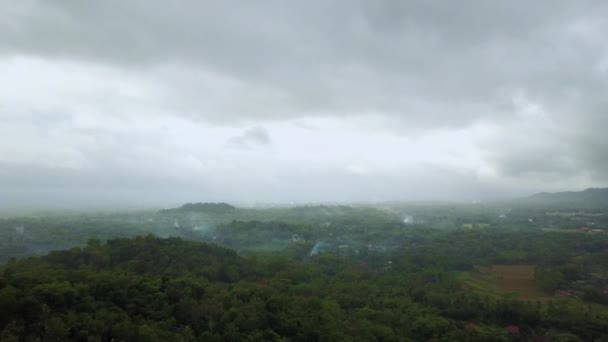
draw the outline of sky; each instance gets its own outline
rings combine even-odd
[[[197,1],[119,0],[91,1],[45,0],[0,1],[0,207],[167,206],[185,202],[222,201],[247,204],[289,202],[356,202],[441,200],[470,201],[518,197],[541,191],[579,190],[608,185],[608,33],[608,4],[604,1],[444,1],[422,0]]]

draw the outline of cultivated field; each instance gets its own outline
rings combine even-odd
[[[538,294],[534,279],[535,265],[494,265],[491,270],[492,273],[496,275],[498,287],[507,291],[516,293],[525,296],[533,296]]]
[[[476,271],[461,275],[461,278],[465,285],[474,290],[493,296],[500,296],[508,294],[514,294],[523,298],[538,299],[545,296],[536,286],[534,277],[535,265],[494,265],[490,267],[478,267]]]

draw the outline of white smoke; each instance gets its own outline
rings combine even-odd
[[[405,224],[414,224],[415,221],[414,220],[413,216],[409,215],[405,215],[402,221]]]
[[[324,245],[323,242],[317,241],[315,244],[312,248],[309,254],[311,257],[316,255],[320,253],[320,250],[323,245]]]

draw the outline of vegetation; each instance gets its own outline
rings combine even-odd
[[[0,245],[4,264],[0,269],[0,341],[153,341],[157,340],[186,341],[374,341],[441,340],[445,341],[532,340],[539,338],[569,341],[607,339],[608,323],[608,234],[604,233],[603,211],[585,211],[538,206],[474,205],[387,205],[379,207],[317,206],[255,210],[195,204],[158,212],[118,213],[20,217],[0,220]],[[52,249],[65,249],[42,256],[24,257],[45,253]]]
[[[171,212],[192,212],[211,213],[220,214],[224,213],[229,212],[236,209],[235,207],[229,204],[225,203],[187,203],[176,209],[169,209],[162,211],[166,213]]]
[[[529,198],[529,201],[534,202],[543,203],[568,205],[572,207],[585,207],[604,208],[608,203],[608,188],[590,188],[583,191],[575,192],[545,193],[539,193],[534,195]]]

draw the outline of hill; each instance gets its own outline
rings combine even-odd
[[[527,198],[528,201],[545,204],[572,204],[598,206],[608,206],[608,188],[590,188],[583,191],[575,191],[551,193],[544,192],[535,194]]]
[[[187,203],[178,208],[170,209],[163,210],[162,212],[166,213],[175,212],[193,212],[215,214],[222,214],[233,211],[237,208],[227,203],[221,203]]]
[[[46,256],[11,261],[0,269],[0,341],[36,340],[53,341],[307,341],[399,340],[398,336],[408,336],[417,340],[426,340],[434,336],[467,336],[464,326],[442,316],[427,303],[414,303],[405,290],[396,291],[391,284],[406,283],[413,284],[414,277],[408,282],[402,279],[403,274],[418,274],[422,270],[385,274],[352,265],[348,261],[329,255],[320,256],[309,264],[279,257],[243,258],[232,251],[215,245],[172,238],[163,239],[150,236],[110,240],[105,245],[92,239],[86,247],[54,252]],[[416,288],[435,291],[456,286],[426,281]],[[483,332],[505,336],[505,332],[490,326]],[[373,274],[383,277],[371,281]]]
[[[302,260],[262,254],[243,257],[228,249],[216,245],[173,238],[164,239],[150,235],[131,239],[113,239],[104,244],[91,239],[86,247],[54,252],[46,256],[11,261],[0,268],[0,341],[410,341],[492,341],[531,340],[539,336],[552,340],[593,340],[604,337],[607,330],[608,315],[603,307],[571,302],[546,306],[516,299],[483,296],[462,286],[452,259],[435,251],[446,249],[433,247],[392,255],[389,260],[380,254],[359,258],[344,258],[324,253]],[[460,232],[445,239],[451,242],[459,236],[466,239],[479,233]],[[464,247],[454,251],[470,251]]]

